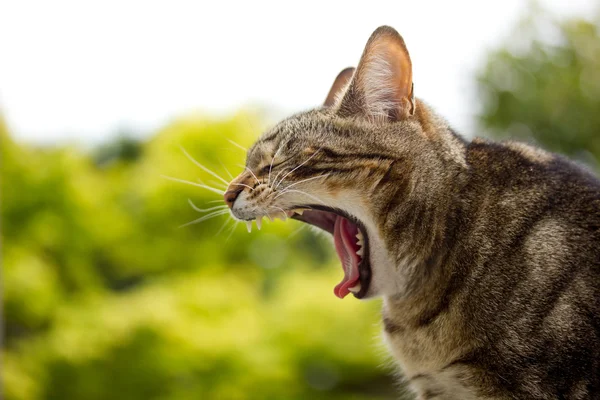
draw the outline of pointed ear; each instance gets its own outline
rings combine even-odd
[[[411,61],[403,39],[393,28],[386,26],[381,26],[373,33],[367,43],[356,71],[350,84],[340,104],[338,111],[339,115],[345,117],[360,115],[371,120],[384,120],[395,121],[407,118],[415,113],[415,104],[413,92],[412,71]]]
[[[333,84],[328,94],[324,103],[324,107],[328,108],[334,105],[337,99],[338,94],[347,86],[350,81],[355,70],[356,69],[352,67],[348,67],[340,72],[335,79]]]

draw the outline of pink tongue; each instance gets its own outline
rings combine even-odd
[[[334,289],[334,294],[341,299],[350,293],[350,288],[356,285],[359,279],[358,265],[360,261],[360,257],[355,253],[358,248],[356,236],[358,232],[357,226],[353,224],[345,218],[338,216],[335,222],[334,231],[334,237],[335,247],[342,264],[344,272],[344,278]]]

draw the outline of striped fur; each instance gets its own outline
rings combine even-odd
[[[459,136],[427,104],[412,97],[412,70],[404,42],[392,28],[384,27],[375,31],[355,72],[342,74],[337,96],[328,96],[327,106],[289,117],[264,134],[247,153],[247,166],[258,175],[256,179],[246,172],[233,181],[250,185],[254,190],[244,188],[232,211],[239,217],[255,218],[262,210],[288,210],[303,204],[321,204],[341,209],[364,223],[369,238],[372,278],[366,297],[382,296],[384,337],[410,385],[420,399],[600,399],[600,182],[590,173],[562,157],[517,142],[499,143],[476,139],[470,143]]]

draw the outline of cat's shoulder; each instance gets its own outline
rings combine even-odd
[[[476,137],[468,144],[468,150],[470,155],[475,158],[482,158],[503,159],[507,161],[532,163],[537,164],[546,165],[558,159],[557,155],[543,149],[530,144],[513,140],[509,140],[500,142],[478,137]]]

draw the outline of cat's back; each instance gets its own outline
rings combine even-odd
[[[465,192],[466,208],[458,253],[471,255],[466,264],[463,286],[456,298],[464,315],[469,315],[475,338],[480,333],[481,346],[457,360],[459,365],[468,365],[485,372],[484,377],[503,377],[498,387],[514,387],[506,394],[522,398],[600,398],[600,182],[592,173],[560,156],[520,143],[498,143],[476,140],[469,145],[467,156],[470,169],[470,179]]]
[[[535,217],[550,217],[565,222],[573,228],[577,227],[587,230],[598,238],[600,233],[600,180],[592,172],[560,155],[554,154],[524,143],[510,141],[499,143],[475,138],[469,145],[467,151],[467,161],[470,167],[470,198],[476,202],[488,203],[494,207],[487,208],[497,217],[535,220]]]

